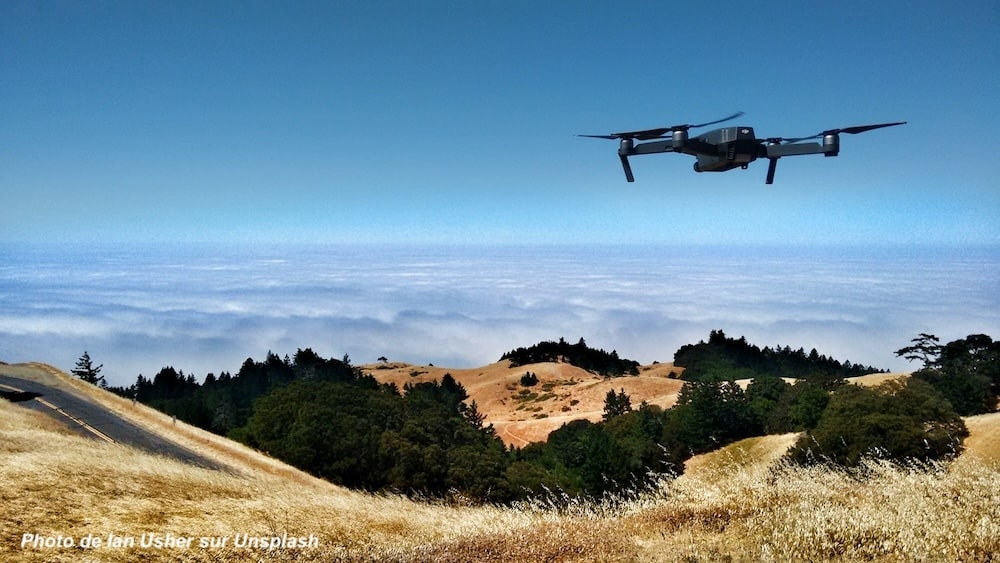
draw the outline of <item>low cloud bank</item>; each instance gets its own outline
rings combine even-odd
[[[544,339],[579,339],[641,362],[670,361],[678,346],[706,338],[711,329],[722,329],[731,336],[745,335],[753,344],[812,348],[838,359],[897,370],[915,368],[892,354],[920,332],[931,332],[947,340],[978,332],[1000,336],[1000,258],[995,250],[956,252],[922,249],[602,247],[388,247],[305,246],[246,249],[221,247],[56,249],[8,250],[10,261],[0,268],[0,360],[11,362],[38,360],[70,370],[84,350],[105,367],[102,373],[115,385],[131,384],[139,373],[150,376],[168,364],[200,378],[209,372],[236,371],[247,357],[262,358],[269,350],[284,356],[306,346],[327,357],[349,356],[354,363],[369,363],[378,358],[468,368],[496,361],[503,352]]]

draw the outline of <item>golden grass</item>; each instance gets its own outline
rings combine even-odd
[[[596,423],[602,419],[605,399],[608,391],[624,390],[636,408],[642,401],[664,408],[670,408],[676,403],[683,381],[676,377],[685,370],[668,362],[639,367],[639,376],[605,378],[569,364],[551,362],[512,367],[508,360],[477,368],[458,369],[393,362],[365,365],[360,367],[382,383],[392,383],[401,389],[407,383],[438,381],[448,372],[464,386],[469,395],[469,402],[474,400],[487,423],[493,424],[499,437],[509,446],[522,447],[532,442],[544,441],[551,432],[571,420],[586,419]],[[873,386],[888,380],[909,376],[905,373],[877,373],[848,379],[860,385]],[[520,377],[530,371],[538,377],[539,383],[530,389],[538,397],[529,401],[519,401],[519,393],[526,389],[519,384]],[[736,381],[745,390],[752,380],[745,379]],[[796,380],[785,378],[785,382],[792,383]]]
[[[920,470],[903,469],[887,463],[869,462],[862,477],[821,467],[801,468],[781,462],[771,467],[753,465],[737,472],[727,472],[724,479],[679,479],[667,487],[667,500],[626,520],[640,530],[659,530],[659,535],[641,537],[643,553],[649,561],[667,553],[676,558],[789,561],[864,560],[893,561],[989,561],[1000,548],[1000,473],[982,464],[961,465],[951,469],[936,465]]]
[[[602,420],[605,399],[609,390],[624,390],[636,407],[643,401],[665,408],[673,407],[684,381],[670,377],[671,372],[682,372],[684,368],[676,368],[671,364],[657,364],[641,367],[639,376],[606,378],[566,363],[542,363],[511,367],[508,360],[477,368],[469,369],[454,369],[432,366],[419,366],[399,362],[366,365],[361,368],[382,383],[392,383],[401,389],[405,384],[440,380],[448,372],[469,392],[469,402],[474,400],[487,423],[492,424],[505,444],[522,447],[531,442],[544,441],[551,432],[571,420],[586,419],[595,422]],[[538,384],[529,389],[520,385],[520,377],[530,371],[538,377]],[[533,392],[536,396],[528,400],[522,400],[521,391]]]
[[[284,475],[244,467],[239,474],[203,469],[128,448],[89,440],[68,433],[45,416],[0,400],[0,555],[0,561],[76,560],[129,561],[163,557],[197,561],[240,561],[248,559],[328,561],[333,560],[440,560],[471,561],[505,551],[507,560],[560,560],[564,555],[612,557],[626,548],[621,542],[607,541],[591,532],[611,525],[611,521],[594,522],[591,515],[561,515],[543,507],[473,507],[416,502],[402,497],[355,493],[318,480],[289,479]],[[106,541],[109,535],[134,539],[136,547],[83,549],[22,546],[23,534],[71,537],[77,545],[89,533]],[[318,548],[261,550],[234,548],[235,534],[258,536],[317,536]],[[142,533],[195,539],[188,548],[140,548]],[[200,538],[228,538],[227,548],[199,548]]]
[[[950,467],[935,465],[918,472],[874,462],[867,465],[864,479],[820,467],[799,468],[777,461],[795,435],[754,438],[690,461],[687,474],[635,499],[601,503],[573,503],[557,510],[541,502],[509,507],[477,507],[413,501],[405,498],[349,491],[312,478],[260,454],[215,437],[218,444],[203,447],[235,471],[215,471],[72,435],[40,414],[0,400],[0,561],[243,561],[247,560],[346,561],[784,561],[789,560],[986,561],[1000,552],[1000,468],[995,436],[1000,424],[998,414],[970,418],[969,453]],[[24,533],[81,539],[89,533],[106,540],[109,534],[140,540],[143,533],[195,538],[188,548],[21,548]],[[319,547],[266,550],[234,547],[235,534],[317,536]],[[150,416],[145,423],[172,437],[187,435],[194,444],[202,439],[197,433]],[[225,548],[199,547],[199,538],[229,538]],[[130,401],[119,407],[129,415]]]
[[[895,373],[875,373],[862,376],[847,378],[847,381],[864,387],[875,387],[887,381],[910,377],[910,372],[897,372]]]
[[[965,418],[965,422],[970,434],[963,443],[967,451],[963,456],[963,462],[973,458],[1000,468],[1000,412],[987,414],[973,416]]]

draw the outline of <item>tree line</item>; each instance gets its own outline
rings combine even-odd
[[[588,346],[582,336],[576,344],[569,344],[561,337],[558,342],[546,341],[527,347],[520,347],[502,355],[500,361],[509,360],[513,367],[546,362],[565,362],[585,370],[607,377],[613,377],[629,375],[638,375],[639,362],[631,360],[620,358],[615,350],[609,353],[601,349],[595,349]]]
[[[751,344],[743,337],[736,339],[727,337],[722,330],[712,330],[708,340],[680,347],[674,356],[674,364],[685,368],[682,378],[695,381],[712,380],[719,381],[749,379],[759,375],[771,375],[785,378],[819,380],[834,380],[865,375],[882,371],[873,367],[834,359],[821,354],[814,348],[807,354],[803,347],[793,351],[789,346],[761,347]]]
[[[196,425],[243,442],[320,477],[353,488],[434,497],[459,497],[478,502],[506,503],[543,494],[561,498],[594,497],[642,490],[663,475],[681,473],[684,460],[743,438],[775,433],[804,432],[789,456],[799,462],[855,466],[867,454],[896,459],[946,459],[959,453],[967,431],[959,415],[994,410],[1000,382],[1000,345],[979,334],[944,346],[927,337],[896,353],[926,362],[912,377],[871,389],[845,383],[846,372],[810,368],[793,384],[772,373],[754,371],[748,386],[737,385],[734,374],[744,374],[754,347],[714,330],[708,342],[684,348],[675,356],[689,362],[676,406],[666,410],[643,402],[635,406],[624,390],[608,392],[602,421],[575,420],[560,427],[544,441],[521,448],[506,447],[461,386],[449,373],[439,381],[397,386],[379,383],[348,360],[324,359],[308,348],[283,358],[269,352],[263,361],[246,360],[236,374],[208,375],[201,384],[193,376],[166,366],[150,380],[140,375],[133,386],[112,389]],[[976,397],[985,394],[969,406],[956,407],[953,398]],[[818,355],[791,353],[795,357],[817,357],[816,367],[834,364]],[[591,350],[593,357],[618,356]],[[692,366],[700,376],[688,380]],[[531,386],[530,376],[520,382]]]

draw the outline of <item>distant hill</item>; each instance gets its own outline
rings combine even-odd
[[[479,409],[486,417],[485,422],[494,425],[498,435],[506,444],[518,447],[545,440],[550,433],[569,421],[581,419],[597,422],[602,419],[605,399],[608,391],[625,391],[635,407],[644,402],[666,409],[674,406],[685,381],[679,377],[685,370],[671,363],[660,363],[638,366],[639,376],[608,379],[568,364],[554,362],[516,366],[506,360],[481,367],[462,369],[394,362],[366,364],[358,367],[381,383],[389,383],[401,390],[405,384],[438,381],[448,373],[469,392],[469,401],[476,401]],[[849,382],[867,386],[874,386],[889,380],[908,377],[909,373],[874,373],[850,378]],[[530,388],[522,386],[519,379],[527,372],[538,376],[538,384]],[[752,379],[740,379],[735,382],[745,389]]]
[[[454,369],[394,362],[361,365],[361,369],[381,383],[390,383],[402,390],[405,384],[438,381],[446,374],[451,374],[469,393],[469,402],[475,401],[487,424],[493,424],[499,436],[506,444],[521,447],[533,442],[544,441],[550,432],[573,420],[584,419],[596,422],[601,420],[607,392],[624,390],[636,407],[643,401],[664,408],[674,406],[683,382],[670,375],[680,370],[669,363],[636,367],[637,376],[608,379],[568,363],[551,362],[515,365],[507,359],[484,367],[465,369]],[[523,386],[519,381],[527,372],[537,376],[538,383],[530,387]]]
[[[615,350],[609,353],[601,349],[590,348],[582,337],[576,344],[570,344],[561,338],[558,342],[546,341],[527,347],[521,347],[504,354],[499,361],[509,360],[514,367],[531,364],[553,362],[565,362],[585,370],[607,377],[617,377],[625,375],[638,375],[638,362],[631,360],[620,358]]]

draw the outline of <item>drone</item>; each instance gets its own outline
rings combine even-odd
[[[897,122],[855,126],[826,130],[814,135],[795,138],[774,137],[758,139],[750,126],[727,127],[716,129],[692,138],[688,134],[689,130],[732,120],[745,114],[738,112],[725,118],[700,124],[685,124],[653,129],[615,133],[607,135],[578,135],[582,137],[619,140],[618,153],[628,182],[635,182],[628,156],[669,152],[676,152],[696,156],[694,167],[695,172],[721,172],[738,168],[747,169],[750,163],[759,158],[768,158],[769,164],[765,183],[769,185],[773,183],[777,162],[781,157],[816,154],[832,157],[839,155],[841,134],[855,134],[886,127],[902,125],[907,122]],[[803,143],[803,141],[820,138],[822,142]],[[651,141],[637,145],[635,141]]]

